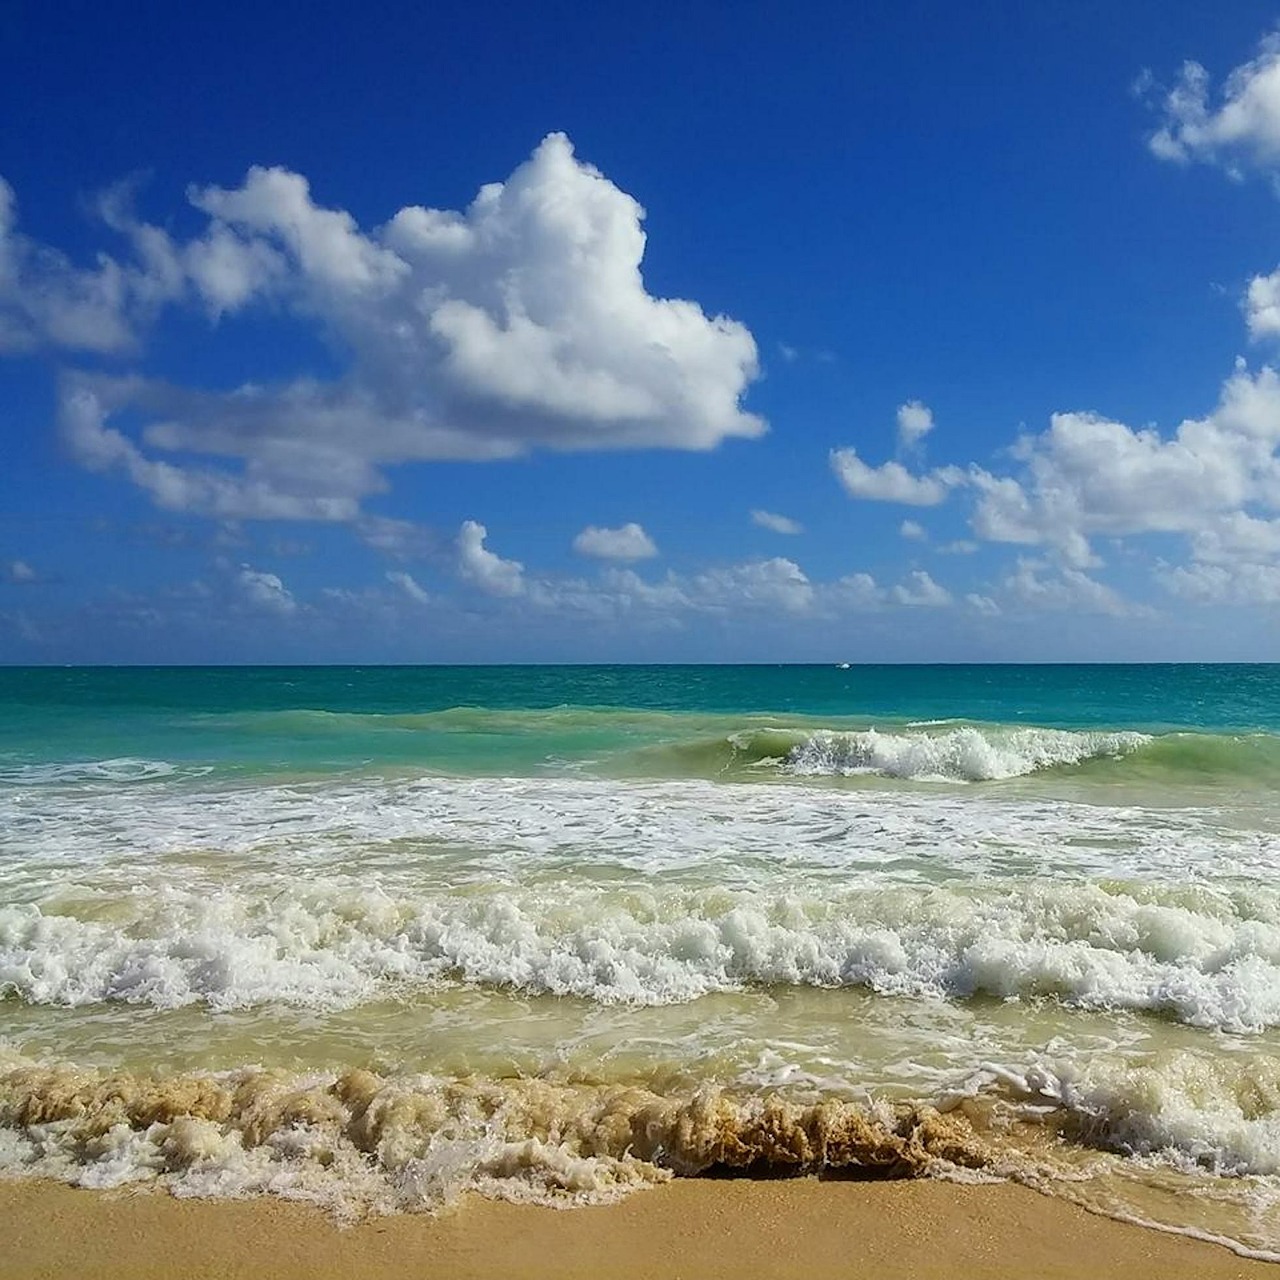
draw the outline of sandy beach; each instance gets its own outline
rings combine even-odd
[[[271,1276],[283,1280],[330,1276],[369,1280],[395,1276],[484,1277],[687,1277],[699,1278],[869,1276],[879,1277],[1070,1277],[1195,1276],[1201,1280],[1280,1275],[1275,1265],[1240,1258],[1223,1247],[1110,1220],[1015,1185],[960,1186],[938,1182],[819,1181],[811,1178],[786,1181],[682,1180],[609,1206],[560,1211],[469,1199],[439,1216],[400,1215],[341,1229],[313,1208],[276,1201],[220,1202],[184,1200],[146,1192],[94,1193],[45,1182],[15,1181],[0,1186],[0,1209],[6,1222],[3,1271],[8,1280],[74,1276],[89,1280],[156,1280]]]

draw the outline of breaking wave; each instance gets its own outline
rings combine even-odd
[[[894,734],[871,730],[861,733],[819,733],[792,748],[787,757],[787,767],[796,774],[838,774],[873,773],[891,777],[983,781],[1009,778],[1095,759],[1118,759],[1152,742],[1148,736],[1131,732],[1074,732],[1046,729],[985,730],[967,726],[940,733]]]
[[[1126,730],[1071,730],[943,722],[890,729],[815,729],[791,727],[761,727],[635,752],[635,762],[659,772],[697,776],[754,775],[770,770],[797,777],[875,776],[905,780],[961,782],[990,782],[1058,771],[1090,770],[1090,778],[1172,778],[1269,780],[1280,767],[1280,738],[1262,733],[1238,736],[1186,733],[1152,734]]]
[[[735,1095],[712,1086],[664,1095],[639,1085],[562,1082],[539,1079],[444,1079],[423,1075],[385,1077],[363,1069],[303,1076],[258,1068],[158,1077],[37,1063],[13,1055],[0,1076],[0,1168],[99,1188],[154,1182],[181,1196],[240,1196],[264,1193],[319,1203],[342,1216],[440,1207],[466,1189],[500,1199],[549,1203],[605,1203],[646,1185],[721,1169],[771,1173],[836,1169],[883,1177],[918,1177],[942,1167],[981,1168],[992,1162],[991,1152],[962,1116],[946,1117],[929,1107],[825,1101],[801,1103],[775,1095]]]
[[[1247,1255],[1280,1260],[1272,1210],[1280,1200],[1280,1066],[1257,1058],[1231,1065],[1186,1052],[1144,1066],[1121,1062],[1021,1071],[990,1066],[963,1092],[930,1104],[728,1088],[713,1084],[668,1088],[651,1079],[613,1082],[579,1078],[440,1077],[428,1074],[382,1074],[366,1068],[304,1073],[250,1066],[220,1072],[132,1073],[42,1061],[0,1049],[0,1174],[50,1178],[86,1188],[148,1185],[182,1197],[272,1196],[313,1203],[348,1222],[370,1214],[437,1210],[467,1191],[502,1200],[558,1206],[607,1203],[674,1177],[732,1173],[771,1178],[805,1173],[868,1178],[1014,1179],[1118,1217],[1217,1240]]]
[[[1227,1057],[1180,1051],[1140,1064],[1104,1057],[1013,1072],[989,1067],[977,1083],[996,1085],[1013,1099],[1043,1107],[1047,1102],[1054,1127],[1072,1141],[1131,1157],[1158,1158],[1189,1173],[1204,1172],[1231,1177],[1280,1175],[1280,1062],[1270,1056]]]
[[[0,907],[0,993],[31,1003],[76,1006],[108,1001],[172,1008],[196,1003],[223,1010],[275,1001],[332,1010],[394,995],[399,987],[447,982],[635,1005],[672,1004],[753,986],[857,987],[892,996],[1052,998],[1075,1008],[1151,1010],[1195,1026],[1251,1031],[1280,1025],[1280,904],[1269,890],[1118,889],[1086,884],[1007,881],[978,887],[887,885],[798,893],[678,887],[600,889],[567,883],[403,897],[338,879],[300,884],[270,895],[171,888],[78,905],[79,916],[30,903]]]
[[[344,713],[309,710],[248,713],[192,720],[190,741],[208,745],[213,763],[173,765],[160,760],[127,758],[62,762],[0,763],[0,784],[37,785],[112,784],[192,778],[213,772],[249,779],[257,767],[274,776],[333,768],[414,770],[475,776],[587,773],[611,777],[715,779],[858,777],[980,783],[1062,772],[1085,773],[1090,781],[1117,779],[1273,782],[1280,770],[1280,735],[1263,733],[1151,732],[1128,728],[1074,729],[938,719],[875,725],[847,718],[739,716],[578,707],[506,711],[462,707],[425,713]]]

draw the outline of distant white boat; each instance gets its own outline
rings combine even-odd
[[[850,663],[846,662],[841,662],[843,663],[838,664],[838,669],[845,670],[850,669]]]

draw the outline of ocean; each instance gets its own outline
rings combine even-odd
[[[104,1188],[140,1183],[191,1196],[277,1195],[319,1203],[340,1217],[440,1207],[464,1192],[557,1205],[608,1200],[677,1175],[1009,1177],[1104,1212],[1217,1239],[1261,1256],[1280,1254],[1280,666],[838,666],[0,669],[0,1170]]]

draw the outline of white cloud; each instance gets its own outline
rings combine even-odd
[[[837,612],[844,610],[861,611],[875,608],[883,604],[889,597],[889,593],[877,583],[872,575],[862,572],[845,576],[824,590],[824,595]]]
[[[1234,69],[1226,79],[1217,105],[1211,103],[1209,74],[1203,66],[1190,60],[1184,64],[1177,82],[1158,104],[1164,121],[1150,139],[1151,150],[1161,158],[1181,163],[1200,162],[1218,165],[1237,180],[1250,168],[1280,175],[1280,31],[1263,38],[1256,57]],[[1280,269],[1269,274],[1252,277],[1242,303],[1250,335],[1256,339],[1280,335]],[[1145,91],[1153,84],[1148,74],[1138,86]]]
[[[1127,600],[1087,572],[1102,564],[1093,546],[1097,538],[1111,539],[1122,550],[1127,537],[1176,534],[1185,537],[1192,563],[1181,577],[1167,565],[1160,575],[1166,588],[1192,600],[1245,600],[1251,583],[1258,599],[1269,600],[1270,565],[1280,561],[1280,378],[1269,366],[1252,373],[1240,360],[1209,415],[1185,421],[1168,436],[1151,427],[1134,428],[1092,412],[1055,413],[1043,434],[1022,436],[1007,453],[1016,466],[1013,474],[995,474],[974,464],[965,473],[951,467],[916,475],[896,461],[871,468],[851,448],[832,452],[832,466],[847,490],[857,497],[932,506],[958,487],[974,495],[970,526],[979,540],[1048,549],[1057,567],[1049,572],[1043,563],[1022,558],[1003,586],[1008,597],[1025,607],[1133,616],[1150,614],[1147,607]],[[920,580],[910,580],[889,591],[889,600],[901,604],[923,602],[931,594]],[[906,519],[899,528],[903,537],[923,540],[926,534],[919,522]],[[952,553],[973,552],[977,543],[963,540],[939,548]],[[1223,566],[1230,572],[1206,573],[1197,566]],[[982,612],[986,606],[969,599],[969,606]]]
[[[776,609],[796,613],[806,612],[814,602],[814,588],[800,567],[788,558],[775,558],[705,571],[692,577],[689,597],[701,608],[727,609],[736,607]]]
[[[851,497],[921,506],[937,505],[944,501],[951,489],[963,481],[963,474],[954,467],[941,468],[920,476],[914,475],[898,462],[892,460],[877,467],[870,466],[859,458],[854,447],[832,450],[830,461],[836,476]]]
[[[1090,544],[1091,537],[1154,533],[1198,534],[1251,505],[1280,511],[1280,380],[1269,367],[1252,376],[1240,365],[1223,386],[1219,404],[1207,418],[1184,421],[1170,438],[1150,428],[1135,429],[1090,413],[1054,414],[1048,432],[1021,440],[1014,452],[1026,469],[1020,478],[996,477],[974,467],[969,480],[980,494],[973,518],[973,531],[986,540],[1053,547],[1065,562],[1081,569],[1097,562]]]
[[[905,539],[924,542],[928,540],[928,535],[925,529],[916,521],[908,519],[903,521],[900,527],[900,535]]]
[[[688,576],[671,571],[654,580],[643,579],[634,569],[608,565],[593,580],[579,577],[536,577],[521,567],[518,591],[512,581],[495,583],[491,576],[485,589],[488,599],[468,602],[467,613],[482,611],[504,618],[503,626],[523,626],[539,615],[586,625],[635,625],[662,629],[677,628],[694,618],[717,619],[732,625],[749,618],[762,619],[817,615],[820,607],[829,612],[828,588],[818,589],[794,562],[778,559],[726,565]],[[406,617],[393,595],[368,589],[361,594],[329,587],[321,595],[339,607],[369,615]],[[448,618],[454,602],[434,597],[442,618]],[[394,570],[384,576],[404,590],[400,577]],[[483,533],[470,532],[483,544]]]
[[[1173,567],[1166,566],[1156,575],[1168,591],[1187,600],[1201,604],[1230,604],[1250,606],[1269,606],[1280,604],[1280,563],[1263,563],[1246,562],[1230,564],[1199,563]]]
[[[669,571],[649,581],[632,569],[608,564],[590,577],[539,576],[487,548],[485,527],[468,520],[459,531],[455,547],[457,571],[480,587],[475,593],[429,594],[421,582],[402,568],[392,568],[364,586],[332,585],[317,589],[307,601],[296,599],[278,575],[244,563],[216,558],[216,576],[162,593],[154,600],[111,593],[103,607],[113,626],[171,627],[202,632],[246,623],[255,614],[257,627],[284,627],[280,634],[298,637],[297,620],[307,618],[306,633],[332,637],[340,631],[363,628],[382,638],[419,636],[429,607],[433,637],[487,634],[546,634],[547,627],[601,628],[604,634],[657,633],[695,627],[735,638],[756,628],[776,636],[801,635],[813,624],[821,629],[898,607],[914,608],[950,604],[950,595],[926,574],[915,574],[892,590],[881,587],[869,573],[852,573],[836,581],[814,582],[796,562],[780,557],[721,565],[692,574]]]
[[[1046,566],[1034,560],[1019,558],[1015,570],[1004,582],[1005,591],[1019,603],[1035,610],[1069,610],[1075,612],[1123,616],[1147,612],[1139,607],[1129,604],[1112,589],[1074,568],[1063,568],[1056,576],[1042,577],[1041,573]]]
[[[684,579],[672,572],[654,583],[644,579],[635,570],[611,568],[605,571],[601,579],[604,589],[621,612],[628,613],[637,609],[658,611],[664,613],[677,613],[694,607]]]
[[[233,272],[214,272],[220,282],[214,292],[227,305],[238,305],[278,284],[285,289],[299,288],[316,301],[327,292],[341,297],[364,290],[384,294],[410,275],[409,267],[393,253],[362,235],[353,217],[344,211],[323,209],[314,204],[306,178],[282,168],[252,167],[242,187],[230,190],[214,187],[190,190],[190,203],[211,218],[213,228],[226,246],[262,253],[265,261],[280,263],[280,253],[288,265],[280,271],[253,270],[240,258]]]
[[[440,550],[441,538],[433,531],[412,521],[389,517],[365,514],[360,516],[354,526],[355,533],[364,544],[392,558],[401,560],[424,559]]]
[[[406,571],[388,570],[385,575],[386,580],[393,584],[408,598],[418,604],[427,604],[430,599],[428,592]]]
[[[25,561],[18,559],[6,561],[0,561],[0,581],[13,585],[24,585],[33,584],[40,581],[40,575]]]
[[[506,182],[486,184],[465,212],[406,206],[379,228],[363,230],[347,212],[316,205],[305,177],[282,169],[251,168],[241,187],[193,189],[190,202],[208,220],[200,235],[185,244],[131,217],[122,200],[110,205],[108,221],[132,243],[138,264],[124,268],[106,258],[89,277],[13,238],[8,187],[0,209],[0,346],[50,341],[116,351],[128,346],[143,312],[183,298],[227,318],[262,300],[328,339],[346,372],[332,382],[303,378],[278,386],[245,385],[231,392],[201,392],[135,378],[70,379],[64,392],[66,402],[91,393],[98,403],[89,418],[64,401],[63,418],[82,420],[67,436],[74,456],[88,466],[119,471],[167,508],[244,518],[353,519],[363,498],[386,487],[384,467],[421,460],[510,458],[538,448],[587,450],[659,447],[706,451],[729,437],[759,437],[766,425],[740,403],[757,370],[756,343],[745,326],[686,301],[648,294],[640,270],[645,244],[641,206],[592,167],[577,160],[566,137],[552,133]],[[156,451],[204,455],[208,464],[157,460]],[[126,422],[143,421],[141,437]]]
[[[1094,558],[1086,537],[1051,511],[1039,509],[1033,496],[1029,495],[1023,484],[1013,477],[998,477],[976,467],[971,469],[970,479],[979,496],[971,521],[972,530],[980,540],[1028,545],[1051,543],[1068,562],[1086,565],[1092,563]],[[1057,495],[1051,491],[1043,507],[1057,506]],[[1021,453],[1026,456],[1028,447],[1024,446]]]
[[[834,582],[814,583],[795,562],[782,557],[727,566],[688,576],[670,572],[657,582],[648,582],[631,570],[609,570],[601,582],[625,611],[641,609],[673,615],[711,613],[728,616],[738,613],[762,612],[830,617],[880,608],[889,600],[889,593],[867,573],[853,573]]]
[[[59,421],[63,441],[79,463],[95,471],[121,470],[161,508],[224,519],[350,521],[358,516],[359,477],[334,475],[327,494],[315,492],[314,475],[325,459],[318,457],[295,473],[272,462],[270,441],[260,442],[262,457],[248,460],[241,475],[214,468],[193,468],[147,457],[124,433],[107,425],[111,405],[125,402],[114,393],[130,385],[128,380],[95,379],[81,376],[66,379],[60,396]]]
[[[988,596],[976,593],[967,593],[964,598],[970,609],[977,613],[988,616],[995,616],[1001,614],[1002,610],[996,601]]]
[[[137,313],[143,310],[148,289],[139,288],[143,273],[102,254],[94,268],[78,268],[64,255],[17,232],[16,196],[11,186],[0,177],[0,352],[13,354],[51,346],[105,353],[128,349],[135,343],[134,326]]]
[[[1238,563],[1244,561],[1260,561],[1280,557],[1280,519],[1265,520],[1251,516],[1240,510],[1216,519],[1193,534],[1192,551],[1194,560],[1213,563]]]
[[[911,573],[905,582],[893,588],[889,596],[895,603],[913,607],[943,607],[952,603],[952,596],[947,590],[934,581],[927,572],[918,570]]]
[[[869,574],[857,573],[834,582],[814,583],[796,563],[783,557],[724,565],[687,575],[672,570],[650,581],[632,568],[604,566],[597,577],[537,577],[521,567],[496,589],[492,563],[486,593],[490,599],[469,601],[466,612],[486,611],[505,619],[503,625],[524,626],[539,614],[586,625],[632,625],[663,629],[680,628],[691,620],[714,620],[731,627],[749,621],[766,624],[797,618],[829,620],[879,610],[894,600]],[[409,616],[395,594],[367,588],[363,593],[327,587],[320,595],[336,607],[389,621]],[[941,604],[946,593],[926,578],[907,591],[911,604]],[[419,601],[397,570],[383,575],[412,601]],[[483,528],[469,522],[468,536],[486,557]],[[454,604],[448,598],[432,597],[442,619],[448,619]]]
[[[573,549],[581,555],[608,560],[633,561],[655,557],[659,551],[652,539],[638,523],[630,522],[616,529],[589,526],[583,529],[574,540]]]
[[[810,612],[817,599],[815,588],[798,564],[783,557],[712,568],[690,576],[670,572],[654,583],[641,578],[634,570],[610,569],[602,577],[602,587],[622,613],[640,609],[669,614],[706,613],[729,615],[740,612],[776,612],[800,614]],[[548,590],[547,603],[557,601],[553,584],[543,584]]]
[[[508,597],[520,595],[525,592],[524,567],[519,561],[503,559],[483,545],[488,534],[485,526],[473,520],[467,520],[461,526],[456,542],[459,573],[487,594]]]
[[[758,526],[783,535],[797,535],[803,532],[803,526],[787,516],[760,509],[753,509],[750,513],[752,523]]]
[[[1220,165],[1236,177],[1248,166],[1271,168],[1280,158],[1280,35],[1271,35],[1262,40],[1256,57],[1233,70],[1223,85],[1219,104],[1210,103],[1210,76],[1202,65],[1190,60],[1183,65],[1178,80],[1160,103],[1163,122],[1150,139],[1150,148],[1158,157],[1182,163],[1198,161]]]
[[[1280,269],[1268,275],[1255,277],[1250,281],[1244,300],[1246,320],[1250,334],[1255,339],[1280,335]]]
[[[268,572],[256,570],[248,565],[242,565],[236,573],[234,581],[239,594],[245,602],[256,610],[283,615],[291,615],[297,611],[298,604],[278,576]]]
[[[202,235],[179,247],[164,230],[138,221],[131,210],[131,184],[120,184],[104,193],[96,203],[96,212],[127,244],[130,254],[122,260],[106,253],[97,253],[94,267],[78,267],[59,251],[17,232],[16,196],[9,184],[0,177],[0,352],[25,352],[49,347],[119,355],[137,350],[143,333],[164,306],[188,300],[199,301],[213,318],[240,305],[286,271],[285,259],[267,244],[242,242],[226,225],[213,221]]]
[[[932,411],[920,401],[915,400],[902,404],[897,411],[897,432],[900,445],[904,448],[910,448],[918,444],[935,426]]]
[[[180,260],[182,268],[209,315],[215,319],[238,310],[260,293],[285,280],[289,269],[285,257],[262,240],[244,240],[225,224],[214,221],[205,236],[189,243],[181,253]]]

